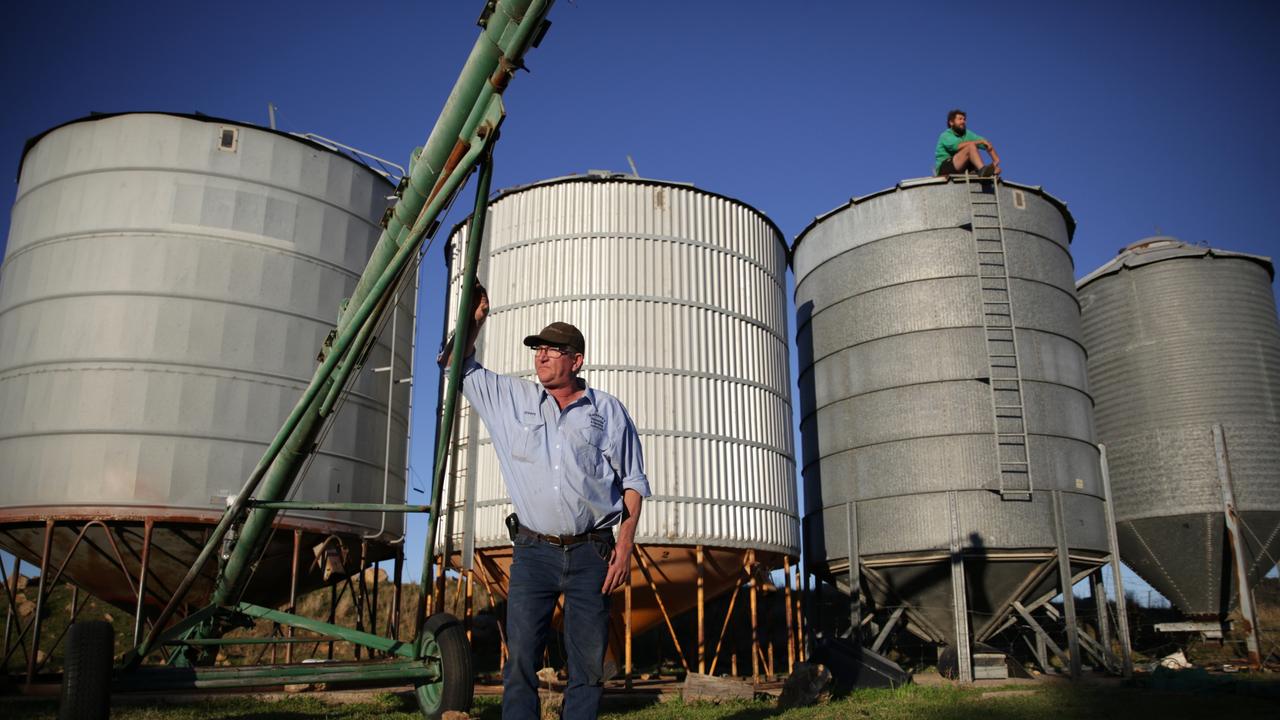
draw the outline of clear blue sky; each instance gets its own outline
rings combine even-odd
[[[771,216],[791,239],[814,217],[849,199],[931,172],[933,146],[951,106],[968,110],[970,127],[996,142],[1009,180],[1042,186],[1068,203],[1079,224],[1074,246],[1078,277],[1106,261],[1122,246],[1158,231],[1239,251],[1280,255],[1280,204],[1269,197],[1280,162],[1275,126],[1280,116],[1280,6],[1274,2],[1166,3],[1147,11],[1125,2],[1025,3],[912,3],[560,0],[552,12],[552,31],[507,92],[508,119],[497,155],[496,187],[598,168],[624,170],[630,153],[644,176],[688,182],[744,200]],[[11,182],[26,138],[90,111],[192,111],[265,124],[267,102],[276,103],[282,130],[316,132],[400,162],[424,140],[476,36],[481,0],[347,3],[220,2],[192,4],[141,0],[128,3],[60,2],[12,4],[0,29],[0,182]],[[423,338],[438,338],[441,269],[434,251],[428,261]],[[416,408],[433,407],[434,368],[420,365]],[[424,444],[414,452],[418,475],[429,477],[430,458]],[[13,185],[0,202],[0,226],[7,228]],[[417,440],[429,440],[429,424],[419,415]]]

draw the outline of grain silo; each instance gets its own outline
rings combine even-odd
[[[1069,247],[1075,223],[1063,204],[1041,189],[1001,181],[927,178],[856,199],[816,219],[794,243],[802,448],[807,564],[846,592],[853,588],[855,624],[872,614],[886,623],[885,638],[897,622],[924,641],[960,648],[991,640],[1014,624],[1031,623],[1030,615],[1062,589],[1098,569],[1109,557],[1102,488]],[[1073,604],[1066,593],[1067,635],[1074,636]]]
[[[1189,617],[1221,621],[1240,602],[1224,525],[1224,483],[1232,489],[1240,523],[1240,546],[1250,586],[1265,575],[1280,556],[1280,333],[1272,287],[1274,268],[1269,258],[1185,243],[1169,237],[1154,237],[1135,243],[1079,282],[1090,383],[1095,396],[1098,437],[1108,449],[1121,556],[1129,566]],[[1214,425],[1222,426],[1223,462],[1219,464]]]
[[[378,222],[393,186],[385,177],[331,148],[275,130],[198,115],[130,113],[91,116],[53,128],[31,140],[24,151],[0,289],[0,546],[41,569],[41,580],[61,577],[120,607],[158,610],[199,553],[205,537],[253,468],[315,370],[314,352],[333,327],[379,233]],[[324,439],[295,500],[402,502],[407,440],[407,390],[387,385],[410,374],[413,300],[411,291],[400,302],[395,333],[389,324],[368,359],[368,367],[392,367],[392,373],[363,373]],[[283,513],[246,597],[273,603],[290,594],[290,570],[301,547],[297,593],[318,586],[328,572],[351,573],[360,561],[390,557],[404,531],[400,514],[299,511]],[[188,600],[194,605],[207,599],[213,567]],[[134,596],[141,583],[145,602]]]
[[[636,539],[646,570],[633,561],[631,629],[635,634],[698,605],[699,589],[706,600],[743,585],[746,566],[791,567],[798,548],[785,292],[786,246],[771,220],[741,202],[688,185],[603,173],[553,179],[502,191],[490,203],[479,276],[490,292],[493,310],[477,348],[477,359],[490,370],[534,380],[532,358],[521,339],[557,319],[577,324],[587,339],[584,379],[618,397],[629,409],[641,437],[653,497],[645,502]],[[465,567],[473,561],[484,583],[504,585],[512,547],[502,520],[512,510],[488,436],[478,418],[464,407],[450,472],[454,512],[446,521],[458,539],[451,549]],[[453,274],[450,319],[457,296],[461,252],[468,240],[464,223],[452,231],[449,260]],[[717,628],[706,628],[707,652],[695,651],[709,665]],[[625,599],[614,598],[615,633],[621,630]]]

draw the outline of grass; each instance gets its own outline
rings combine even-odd
[[[1059,718],[1121,718],[1156,717],[1166,719],[1229,717],[1233,720],[1280,717],[1280,705],[1274,700],[1217,692],[1186,693],[1123,687],[1075,686],[1056,682],[1032,686],[1022,685],[1006,688],[960,688],[952,686],[910,686],[894,690],[865,690],[821,705],[780,712],[769,702],[686,705],[678,700],[628,708],[626,699],[610,698],[602,716],[606,720],[808,720],[823,718],[875,718],[879,720],[914,720],[918,718],[1001,720],[1053,720]],[[271,701],[245,697],[206,697],[197,702],[172,703],[120,704],[112,710],[115,720],[301,720],[306,717],[345,720],[413,720],[420,717],[408,696],[384,693],[360,702],[332,704],[315,697],[300,696]],[[52,701],[0,700],[0,716],[14,720],[56,717]],[[480,720],[501,720],[498,698],[479,697],[471,716]]]

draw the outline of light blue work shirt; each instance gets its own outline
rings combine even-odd
[[[563,410],[541,384],[495,373],[468,358],[464,367],[463,394],[482,419],[490,433],[507,489],[522,525],[543,534],[575,535],[617,524],[622,518],[624,489],[636,490],[643,498],[651,494],[644,468],[641,446],[635,426],[621,402],[610,394],[591,388]]]

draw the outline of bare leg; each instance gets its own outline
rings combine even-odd
[[[971,166],[980,171],[985,165],[980,156],[976,145],[964,145],[952,158],[952,163],[957,171],[963,172],[966,168]]]

